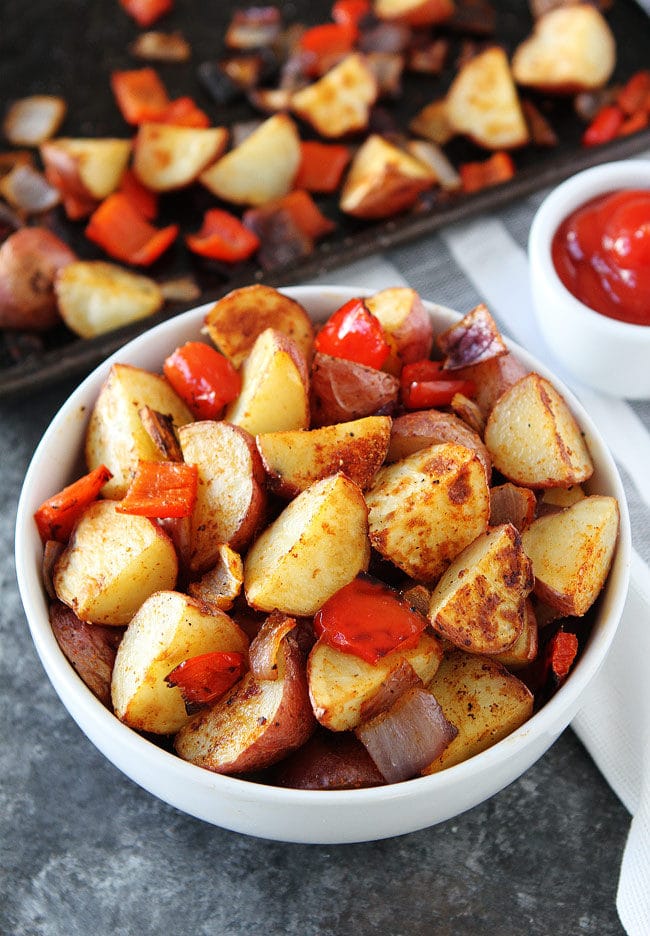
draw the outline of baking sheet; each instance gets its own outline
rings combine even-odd
[[[234,287],[257,281],[278,285],[302,282],[320,273],[435,231],[446,224],[503,206],[506,202],[557,182],[595,163],[623,158],[650,148],[650,129],[603,146],[586,150],[579,143],[585,125],[578,120],[569,101],[541,101],[561,139],[558,147],[547,150],[527,148],[514,155],[518,171],[512,181],[479,193],[437,202],[428,209],[381,222],[365,222],[340,215],[333,199],[317,198],[325,214],[337,221],[337,231],[319,244],[313,254],[288,267],[262,271],[252,262],[229,269],[191,257],[180,242],[147,272],[159,280],[190,272],[203,289],[199,302],[212,301]],[[131,131],[121,119],[108,84],[111,70],[141,67],[127,49],[140,30],[114,0],[90,3],[85,0],[38,0],[28,5],[22,0],[4,0],[0,36],[0,102],[3,111],[11,99],[33,93],[61,94],[68,102],[68,113],[61,136],[127,136]],[[92,340],[78,339],[62,327],[35,341],[29,356],[16,361],[9,336],[0,334],[0,398],[38,390],[63,378],[83,374],[138,333],[183,310],[187,305],[169,303],[159,315]],[[191,63],[156,66],[172,97],[190,94],[218,125],[260,116],[245,102],[217,108],[201,85],[196,74],[199,63],[217,58],[223,51],[223,36],[233,10],[248,3],[206,3],[199,0],[176,0],[174,11],[158,23],[155,28],[181,31],[194,50]],[[650,19],[634,0],[615,0],[607,16],[618,41],[618,62],[613,82],[650,65]],[[424,104],[443,95],[455,72],[454,61],[464,39],[454,37],[448,66],[440,77],[409,76],[404,80],[405,93],[395,101],[381,103],[402,127]],[[178,219],[186,230],[197,230],[203,213],[216,200],[199,185],[182,192],[171,193],[162,199],[159,225]],[[532,24],[524,0],[495,0],[497,11],[496,39],[510,52],[529,32]],[[314,24],[330,19],[331,1],[297,0],[280,4],[285,22]],[[50,220],[55,231],[85,259],[103,256],[83,235],[84,222],[70,223],[59,209]],[[458,159],[484,159],[488,154],[463,141],[454,141],[448,149]]]

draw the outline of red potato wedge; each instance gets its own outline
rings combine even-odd
[[[385,416],[370,416],[362,419],[306,431],[292,431],[260,434],[256,440],[271,491],[285,497],[294,497],[315,482],[338,472],[345,474],[363,490],[369,486],[385,458],[391,431],[391,419]]]
[[[268,327],[257,337],[249,355],[241,366],[242,386],[239,396],[226,408],[225,419],[245,429],[253,435],[268,432],[308,428],[310,419],[309,390],[309,375],[306,360],[298,345],[285,334]]]
[[[518,84],[549,93],[572,94],[604,87],[610,79],[616,63],[616,41],[606,20],[593,4],[579,3],[559,7],[544,14],[536,20],[532,35],[516,48],[512,61],[513,75]]]
[[[398,461],[431,445],[449,442],[464,446],[474,451],[484,467],[488,484],[490,483],[492,466],[490,456],[480,436],[456,416],[437,410],[423,410],[411,413],[407,413],[394,419],[392,424],[390,443],[386,459],[387,463]]]
[[[491,412],[486,425],[485,442],[495,467],[508,479],[521,486],[539,488],[568,486],[587,480],[593,472],[593,464],[581,432],[564,399],[552,385],[538,374],[532,373],[521,379],[498,399]]]
[[[176,428],[193,421],[192,414],[164,378],[131,365],[115,364],[111,369],[98,397],[90,417],[85,439],[85,455],[89,471],[104,463],[113,475],[103,489],[103,496],[119,500],[125,495],[139,460],[150,461],[161,460],[159,450],[140,419],[139,410],[146,405],[152,409],[170,416]]]
[[[538,518],[522,535],[523,548],[530,557],[535,577],[535,593],[540,600],[565,615],[582,616],[591,606],[600,592],[608,574],[617,540],[619,525],[619,509],[615,498],[599,495],[593,495],[582,498],[566,509]]]
[[[533,714],[533,695],[523,683],[495,660],[456,651],[446,656],[427,688],[438,701],[448,721],[457,727],[459,733],[438,758],[422,771],[426,776],[468,759],[493,745],[521,726]]]
[[[179,428],[178,435],[185,462],[198,468],[198,494],[191,521],[190,569],[194,572],[204,572],[213,567],[218,560],[220,545],[225,544],[238,551],[246,547],[259,527],[265,514],[264,469],[253,437],[246,431],[227,422],[207,420],[188,424]]]
[[[317,81],[294,93],[291,98],[291,109],[299,117],[311,125],[321,137],[330,139],[342,137],[368,127],[370,111],[378,96],[378,86],[376,77],[362,54],[356,52],[347,56]]]
[[[311,415],[313,424],[319,426],[345,422],[376,414],[390,413],[397,403],[399,392],[399,381],[393,375],[350,361],[317,352],[314,356],[311,373]]]
[[[316,723],[309,700],[304,662],[296,641],[289,635],[283,639],[278,658],[278,678],[274,680],[260,680],[249,671],[225,698],[191,720],[175,737],[175,749],[180,757],[206,769],[225,774],[237,774],[259,771],[276,763],[304,744],[314,731]]]
[[[522,547],[521,537],[513,524],[503,524],[481,534],[459,554],[443,575],[432,592],[428,615],[432,627],[439,635],[467,652],[478,654],[496,654],[510,649],[520,636],[524,625],[525,601],[533,588],[532,564]]]
[[[397,287],[383,290],[366,299],[366,306],[381,324],[385,336],[391,347],[391,354],[383,369],[399,376],[402,365],[430,357],[433,344],[433,328],[432,319],[415,290],[407,287]]]
[[[202,172],[222,155],[228,143],[228,131],[225,127],[205,128],[196,128],[157,123],[144,123],[139,127],[134,146],[133,169],[140,182],[153,191],[162,192],[183,188],[195,181]]]
[[[371,544],[381,555],[418,582],[431,582],[438,578],[461,551],[486,530],[489,514],[489,492],[484,467],[475,452],[454,442],[431,446],[381,469],[366,496],[369,514],[369,528]]]
[[[315,483],[291,502],[271,525],[265,529],[250,549],[245,559],[244,582],[247,601],[252,608],[265,611],[279,610],[291,615],[311,616],[336,592],[368,567],[370,552],[367,531],[367,507],[362,493],[356,484],[339,474]]]
[[[477,387],[475,401],[484,417],[488,416],[500,396],[527,373],[526,367],[513,355],[509,354],[491,358],[476,364],[454,370],[454,378],[472,380]]]
[[[234,289],[223,297],[206,313],[204,325],[205,330],[219,350],[231,360],[235,367],[239,367],[250,352],[255,341],[267,327],[285,334],[297,344],[308,362],[311,358],[314,333],[313,324],[306,311],[300,304],[272,287],[260,284]]]
[[[98,699],[109,708],[111,704],[110,688],[113,668],[118,645],[122,637],[122,632],[118,628],[86,623],[82,621],[65,604],[55,601],[50,605],[49,614],[50,623],[56,639],[64,654],[79,676]]]
[[[282,787],[317,790],[360,789],[384,784],[384,779],[364,747],[351,732],[334,733],[318,728],[308,741],[296,751],[276,765],[273,771],[273,783]]]
[[[339,205],[341,212],[363,218],[386,218],[411,208],[420,194],[436,184],[437,177],[430,167],[377,134],[371,134],[360,147],[354,156],[341,190]]]
[[[226,544],[219,544],[216,549],[217,557],[215,565],[198,580],[189,584],[188,591],[191,596],[207,604],[212,605],[224,611],[230,610],[243,587],[243,561],[239,554]]]
[[[62,181],[67,192],[83,199],[102,200],[116,190],[127,167],[132,151],[132,144],[130,140],[113,138],[86,139],[82,138],[59,138],[43,143],[39,150],[47,175],[49,169],[53,170],[57,179]]]
[[[461,68],[450,86],[446,99],[446,114],[450,125],[455,131],[466,135],[479,145],[492,150],[509,149],[522,146],[529,142],[529,132],[519,99],[506,54],[500,47],[493,46],[472,58]]]
[[[150,278],[114,264],[101,261],[76,261],[68,264],[57,273],[54,286],[59,311],[62,318],[71,331],[83,338],[91,338],[152,315],[162,307],[164,300],[158,284]]]
[[[283,196],[290,191],[301,160],[300,138],[294,121],[286,113],[272,116],[257,128],[240,144],[200,174],[199,181],[214,194],[228,202],[243,205],[260,205]]]
[[[437,345],[445,357],[444,369],[453,370],[477,364],[507,354],[508,350],[504,342],[496,323],[485,305],[481,303],[468,313],[457,323],[439,334],[436,339]]]
[[[445,98],[434,100],[424,107],[414,116],[409,125],[409,130],[415,135],[431,141],[439,146],[443,146],[451,140],[456,134],[455,128],[451,126],[447,113],[447,106]]]
[[[83,621],[114,626],[127,624],[144,601],[154,592],[175,587],[178,570],[178,560],[171,540],[157,524],[145,517],[118,513],[114,501],[95,501],[83,513],[74,530],[69,543],[55,564],[53,582],[57,597]]]
[[[522,669],[534,660],[537,656],[539,643],[538,638],[538,626],[536,614],[531,601],[527,599],[525,603],[525,610],[522,631],[513,645],[507,650],[491,656],[492,659],[500,663],[509,669],[514,670]]]
[[[164,679],[181,662],[211,651],[247,652],[248,639],[241,629],[224,613],[178,592],[161,590],[145,601],[130,623],[119,647],[114,665],[111,689],[114,710],[117,717],[132,728],[157,734],[173,734],[190,720],[180,688],[170,686]]]
[[[318,640],[310,654],[307,668],[311,703],[317,719],[325,727],[333,731],[346,731],[354,728],[381,709],[375,702],[379,696],[382,700],[381,711],[389,707],[384,688],[398,670],[403,669],[405,661],[414,673],[415,678],[426,684],[434,675],[440,663],[443,653],[440,641],[431,634],[424,632],[416,647],[406,650],[398,650],[381,658],[376,665],[371,664],[350,653],[345,653]],[[406,689],[412,684],[398,676],[398,688]]]
[[[537,502],[536,496],[532,490],[514,485],[510,482],[490,488],[490,526],[497,526],[504,523],[512,523],[520,533],[529,526],[535,517]]]
[[[374,0],[373,9],[376,16],[383,20],[404,22],[411,26],[419,27],[442,23],[451,18],[455,9],[455,0]]]
[[[25,227],[14,232],[0,246],[0,327],[40,332],[51,328],[61,321],[54,290],[54,282],[58,271],[77,259],[76,254],[62,241],[46,228],[38,227]]]

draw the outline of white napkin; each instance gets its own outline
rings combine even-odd
[[[617,900],[618,915],[629,936],[650,935],[650,688],[644,669],[650,659],[650,570],[638,553],[633,554],[630,591],[619,629],[606,662],[589,689],[582,710],[571,724],[610,785],[633,816],[620,873]],[[546,363],[576,392],[605,438],[616,459],[635,486],[640,499],[650,505],[650,486],[647,482],[650,459],[650,434],[629,404],[575,385],[558,367],[544,343],[533,317],[527,257],[498,219],[484,217],[477,220],[448,227],[439,234],[457,264],[484,300],[504,331]],[[395,266],[383,257],[370,258],[321,277],[319,283],[357,284],[375,290],[406,283]]]

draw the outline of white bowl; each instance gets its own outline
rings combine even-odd
[[[622,484],[613,460],[589,417],[569,391],[556,381],[584,430],[596,467],[590,489],[617,497],[621,510],[621,531],[615,558],[589,642],[569,678],[555,696],[521,728],[488,750],[438,774],[384,787],[345,791],[305,791],[267,786],[209,772],[168,753],[119,722],[94,696],[75,673],[59,649],[48,621],[48,604],[41,577],[42,546],[32,516],[41,502],[82,473],[81,447],[88,415],[111,363],[116,360],[158,370],[165,356],[186,340],[199,337],[206,305],[165,322],[130,343],[101,365],[73,393],[53,421],[36,450],[26,476],[18,508],[16,535],[16,565],[19,588],[34,642],[46,672],[66,708],[89,739],[116,766],[140,786],[184,812],[227,829],[264,838],[307,843],[348,843],[386,838],[421,829],[453,817],[495,794],[530,767],[563,731],[579,708],[580,698],[602,664],[617,627],[625,600],[630,560],[630,526]],[[285,290],[321,320],[348,299],[365,291],[343,287],[298,287]],[[454,312],[429,304],[428,309],[441,329],[458,318]],[[513,346],[525,364],[550,377],[549,372],[529,355]]]
[[[553,236],[564,219],[576,209],[591,199],[605,193],[627,188],[650,189],[650,160],[638,159],[604,164],[579,173],[562,183],[548,195],[539,208],[531,226],[528,248],[535,310],[542,334],[555,357],[565,370],[584,384],[613,396],[634,399],[650,399],[650,326],[636,325],[616,320],[594,311],[574,297],[561,281],[552,262],[551,247]]]

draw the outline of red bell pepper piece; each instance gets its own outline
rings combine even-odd
[[[594,119],[584,132],[582,139],[583,145],[588,146],[600,145],[610,141],[617,137],[624,121],[624,114],[620,107],[616,105],[607,105],[599,110]]]
[[[139,461],[135,473],[125,496],[116,506],[117,513],[133,514],[156,519],[177,518],[190,516],[196,502],[198,485],[198,470],[196,466],[180,462],[163,461],[159,462]]]
[[[201,342],[189,342],[174,351],[164,362],[163,371],[168,381],[198,419],[218,419],[225,405],[237,397],[241,389],[241,377],[230,361],[214,348]]]
[[[425,618],[413,609],[394,591],[382,583],[361,575],[334,594],[317,613],[314,619],[314,629],[317,636],[329,645],[348,653],[352,653],[369,663],[374,664],[385,655],[399,649],[411,648],[416,645],[427,623]]]
[[[155,69],[148,67],[140,69],[116,71],[111,74],[111,87],[119,109],[125,121],[130,124],[137,125],[146,121],[160,121],[168,109],[171,103],[164,85]]]
[[[635,73],[620,90],[616,97],[616,103],[626,116],[630,117],[640,112],[650,112],[650,71],[646,70],[642,70]]]
[[[113,258],[133,265],[148,266],[160,257],[163,252],[169,248],[178,235],[179,227],[176,223],[161,229],[155,228],[139,213],[127,196],[120,192],[116,192],[103,201],[90,218],[85,231],[87,237],[102,248]]]
[[[348,360],[380,370],[391,352],[380,322],[369,310],[361,298],[350,300],[337,310],[327,321],[316,337],[314,345],[316,350],[327,355]]]
[[[178,687],[189,712],[195,711],[198,707],[217,700],[225,694],[242,676],[245,668],[244,655],[240,652],[212,651],[187,659],[174,668],[164,679],[170,687]]]
[[[515,165],[510,155],[502,151],[494,153],[490,158],[484,161],[467,163],[460,165],[459,170],[463,192],[468,193],[473,193],[483,189],[510,180],[515,174]]]
[[[575,634],[559,630],[553,636],[547,645],[545,654],[548,671],[553,675],[558,682],[562,682],[568,674],[575,660],[578,650],[578,640]]]
[[[42,503],[33,515],[42,541],[55,540],[63,543],[67,542],[75,524],[86,508],[97,499],[104,484],[111,479],[112,474],[106,466],[101,465],[96,468]]]
[[[618,137],[627,136],[645,129],[650,124],[650,110],[639,110],[624,120],[618,132]]]
[[[294,187],[299,190],[306,190],[310,192],[331,193],[338,189],[342,175],[351,158],[351,153],[347,146],[335,144],[326,144],[319,141],[301,141],[301,162],[294,183]]]
[[[165,14],[172,10],[173,4],[173,0],[119,0],[120,4],[129,16],[130,15],[140,27],[146,28],[150,26]]]
[[[371,7],[369,0],[335,0],[331,10],[332,18],[336,23],[347,24],[357,27],[362,18],[370,13]]]
[[[172,101],[160,115],[152,117],[150,121],[179,126],[198,128],[208,128],[211,124],[210,117],[202,110],[198,106],[192,98],[188,96],[184,96]]]
[[[449,372],[443,370],[442,361],[422,360],[404,366],[400,376],[400,386],[403,405],[408,409],[426,409],[449,405],[457,392],[469,397],[475,396],[477,386],[470,380],[448,377]]]
[[[356,25],[348,22],[334,22],[321,24],[308,29],[300,37],[299,46],[304,62],[304,71],[311,76],[320,75],[344,56],[351,51],[355,43],[358,33]]]
[[[118,190],[121,193],[126,196],[141,216],[150,221],[155,219],[158,213],[158,198],[157,194],[142,184],[135,174],[132,169],[127,169],[122,176]]]
[[[205,213],[202,226],[197,234],[186,236],[186,243],[190,250],[199,255],[212,259],[232,263],[248,259],[259,249],[260,241],[256,234],[244,225],[238,218],[223,209],[210,209]]]

